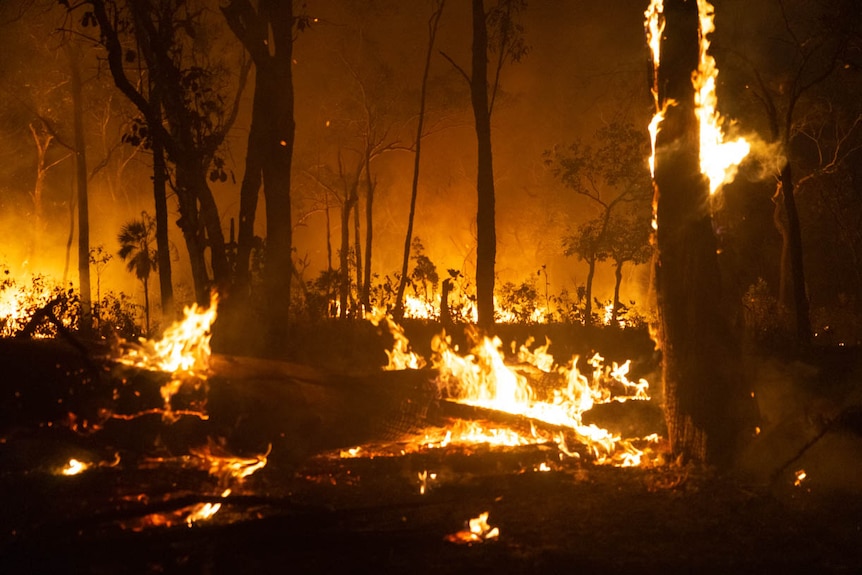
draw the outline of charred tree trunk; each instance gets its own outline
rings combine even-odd
[[[477,175],[477,194],[478,198],[477,219],[477,249],[476,278],[478,325],[482,327],[491,327],[494,323],[494,295],[496,244],[495,215],[495,196],[491,138],[491,111],[489,106],[487,68],[488,37],[485,8],[483,0],[472,0],[472,66],[470,83],[472,107],[474,114],[478,156]]]
[[[78,215],[78,269],[81,307],[79,323],[79,329],[83,335],[88,336],[92,334],[92,311],[89,257],[89,224],[88,181],[86,157],[86,144],[84,130],[83,105],[83,93],[80,72],[80,48],[74,45],[69,45],[68,49],[73,107],[74,141]]]
[[[592,325],[592,287],[594,278],[596,263],[596,258],[592,257],[588,262],[588,272],[585,287],[585,311],[584,324],[588,326]]]
[[[234,282],[235,288],[234,293],[241,301],[250,295],[250,261],[254,238],[254,229],[257,205],[263,178],[263,157],[265,146],[262,125],[266,119],[254,113],[254,109],[263,109],[264,92],[266,88],[263,75],[260,70],[256,70],[252,117],[248,136],[245,169],[240,191],[239,224]]]
[[[180,217],[177,224],[181,229],[189,256],[196,302],[203,304],[209,301],[208,292],[210,283],[204,254],[205,241],[196,198],[191,190],[194,186],[193,181],[195,177],[194,168],[190,170],[178,162],[176,166],[176,188]]]
[[[361,303],[366,311],[370,310],[370,301],[372,262],[373,232],[373,210],[374,194],[376,186],[371,173],[370,156],[370,150],[366,149],[366,212],[365,216],[366,224],[365,259],[364,263],[363,282],[361,289]]]
[[[666,29],[661,48],[662,60],[658,71],[659,103],[676,102],[668,106],[657,136],[654,180],[657,227],[656,287],[663,366],[665,414],[672,452],[685,459],[728,466],[750,419],[749,398],[744,385],[736,337],[729,328],[728,316],[722,310],[721,281],[709,208],[708,183],[699,170],[698,125],[694,109],[694,93],[691,77],[698,64],[699,44],[697,3],[685,0],[665,0]]]
[[[159,130],[150,133],[153,157],[153,188],[155,212],[157,259],[162,315],[169,322],[175,318],[175,313],[173,297],[171,253],[168,228],[167,184],[167,169],[163,137],[163,133]],[[153,87],[151,94],[154,105],[154,112],[157,118],[161,118],[160,98],[157,88]]]
[[[422,79],[420,95],[420,103],[416,137],[410,207],[408,217],[408,222],[403,253],[401,275],[399,281],[394,310],[394,316],[397,322],[403,317],[403,300],[407,279],[415,216],[420,168],[421,150],[421,143],[423,132],[425,116],[427,85],[434,45],[439,22],[446,0],[441,0],[436,10],[429,20],[428,26],[429,34],[428,45]]]
[[[783,236],[787,244],[790,278],[792,288],[797,342],[801,345],[806,346],[811,343],[811,329],[809,304],[806,291],[803,261],[803,249],[800,222],[795,200],[795,188],[790,164],[788,161],[783,167],[780,174],[781,194],[786,222],[786,235]]]
[[[354,219],[353,225],[354,229],[354,260],[357,296],[361,308],[362,296],[361,290],[364,284],[363,277],[362,250],[359,207],[358,196],[353,213]],[[362,309],[357,309],[357,317],[362,317]]]
[[[611,319],[611,326],[616,327],[618,318],[618,312],[620,305],[619,297],[622,278],[622,270],[624,261],[617,261],[615,268],[615,280]]]
[[[356,195],[350,194],[344,201],[341,212],[341,247],[339,257],[340,266],[339,273],[339,318],[344,319],[348,317],[349,294],[350,288],[349,263],[349,230],[350,214],[356,202]]]
[[[238,271],[242,290],[246,289],[257,197],[262,179],[266,209],[266,260],[264,288],[269,315],[268,336],[272,345],[279,349],[288,336],[293,268],[292,250],[291,171],[295,135],[294,96],[292,72],[293,33],[295,21],[293,1],[261,0],[256,8],[247,0],[234,0],[222,9],[228,24],[250,54],[255,65],[256,80],[246,172],[243,182],[238,253]]]

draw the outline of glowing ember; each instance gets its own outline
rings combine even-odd
[[[265,453],[256,456],[243,458],[231,454],[218,445],[210,441],[205,447],[190,450],[191,454],[199,459],[202,467],[206,468],[210,475],[219,479],[221,486],[239,482],[266,466],[271,448],[271,444]]]
[[[192,510],[186,518],[186,523],[190,528],[195,523],[209,519],[217,513],[221,508],[222,503],[212,503],[208,502],[197,506]],[[224,498],[231,494],[231,489],[227,489],[220,495]]]
[[[62,475],[71,476],[79,474],[90,467],[90,464],[80,461],[76,459],[72,458],[61,471]]]
[[[497,539],[500,533],[497,527],[490,527],[487,521],[490,513],[484,512],[477,517],[469,520],[465,529],[446,536],[446,540],[450,542],[462,544],[470,544]]]
[[[807,475],[806,471],[804,469],[800,469],[795,472],[795,477],[794,486],[798,487],[801,486],[802,482],[806,479]]]
[[[171,380],[160,389],[164,403],[164,418],[173,421],[176,417],[171,408],[171,399],[180,389],[185,382],[190,381],[199,384],[206,381],[209,372],[211,327],[216,318],[218,295],[213,291],[209,308],[204,310],[194,304],[184,310],[184,320],[173,324],[166,329],[161,339],[156,341],[141,338],[138,345],[127,347],[116,360],[120,363],[153,371],[159,371],[172,374]]]

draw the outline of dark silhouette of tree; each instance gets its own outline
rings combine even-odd
[[[127,263],[127,269],[141,281],[144,291],[144,301],[146,333],[150,334],[149,276],[158,268],[158,255],[153,246],[155,239],[155,221],[144,211],[140,218],[129,221],[123,225],[118,235],[118,241],[120,245],[118,256]]]
[[[564,255],[569,256],[575,255],[588,264],[588,272],[585,284],[585,300],[584,321],[585,325],[591,325],[593,320],[592,315],[592,286],[597,263],[606,260],[609,255],[606,238],[608,225],[604,217],[590,220],[580,225],[575,233],[563,238]]]
[[[152,133],[161,139],[167,158],[175,165],[175,180],[172,184],[179,203],[179,224],[189,253],[196,299],[207,304],[212,283],[222,287],[230,281],[224,237],[218,210],[208,180],[227,179],[218,151],[235,120],[250,64],[243,62],[239,65],[239,87],[232,102],[217,89],[226,71],[196,59],[205,38],[197,33],[207,12],[183,0],[156,2],[148,0],[128,0],[124,2],[106,2],[102,0],[85,0],[70,9],[88,5],[92,10],[84,12],[83,20],[98,25],[99,41],[106,51],[108,65],[116,86],[135,106],[143,116],[142,129],[131,135],[130,142],[149,141]],[[210,257],[211,279],[206,260],[207,250]],[[150,81],[143,81],[143,71]]]
[[[699,168],[699,128],[695,108],[692,74],[698,68],[700,32],[697,3],[684,0],[664,0],[663,18],[665,27],[660,46],[661,60],[656,73],[654,92],[658,109],[665,112],[657,134],[654,178],[656,215],[656,253],[655,284],[659,323],[658,338],[663,358],[663,381],[668,437],[674,457],[725,466],[730,465],[742,438],[754,432],[753,403],[744,381],[737,336],[730,330],[718,263],[709,205],[708,183]]]
[[[437,0],[435,8],[428,21],[428,41],[420,91],[420,99],[416,135],[414,143],[414,158],[410,205],[402,261],[402,266],[394,306],[393,314],[397,321],[403,317],[403,301],[406,284],[413,234],[420,169],[421,147],[426,111],[426,101],[429,75],[439,22],[445,6],[445,0]]]
[[[781,158],[773,168],[776,180],[773,222],[782,240],[779,283],[779,301],[785,309],[792,310],[797,342],[803,346],[809,344],[812,334],[809,297],[804,266],[804,245],[797,198],[802,184],[820,171],[841,163],[845,158],[840,154],[809,173],[799,165],[799,140],[811,137],[804,126],[806,113],[814,101],[828,95],[823,91],[826,81],[840,68],[850,40],[848,23],[859,20],[858,3],[839,0],[832,2],[807,1],[791,3],[784,0],[776,0],[767,7],[772,10],[771,21],[778,23],[764,50],[764,36],[760,33],[748,42],[757,44],[747,51],[738,43],[727,51],[742,62],[741,68],[746,71],[745,90],[759,103],[766,118],[768,141],[778,147]]]
[[[309,17],[295,14],[292,0],[261,0],[255,8],[249,0],[233,0],[221,9],[229,26],[248,52],[255,66],[255,83],[251,126],[249,132],[245,171],[241,189],[239,229],[236,268],[238,292],[241,296],[247,295],[249,284],[249,262],[254,243],[254,225],[257,200],[262,184],[266,208],[266,244],[264,278],[264,288],[270,321],[269,329],[271,345],[280,346],[287,335],[293,271],[292,252],[293,247],[291,197],[291,172],[295,139],[294,94],[292,67],[293,45],[296,33],[310,25]]]
[[[609,259],[613,260],[615,280],[611,319],[611,326],[617,326],[618,316],[620,308],[620,291],[622,280],[622,272],[624,264],[629,262],[636,266],[651,261],[653,251],[650,241],[651,230],[649,210],[642,209],[616,213],[612,216],[607,231],[607,247]]]
[[[477,139],[477,190],[478,204],[477,213],[476,288],[477,324],[482,327],[490,327],[494,322],[494,293],[496,252],[495,195],[492,146],[491,141],[491,117],[500,82],[501,71],[505,62],[517,62],[526,55],[529,50],[523,39],[523,27],[514,20],[518,13],[527,7],[527,0],[500,0],[486,12],[484,0],[471,0],[472,48],[471,71],[469,75],[448,56],[443,54],[469,82]],[[493,81],[489,81],[489,54],[494,55],[496,60],[492,68]]]

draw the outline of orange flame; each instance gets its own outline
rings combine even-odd
[[[715,194],[722,185],[734,180],[739,165],[750,151],[751,146],[744,138],[728,139],[722,129],[723,119],[717,111],[716,86],[718,71],[715,60],[709,53],[710,41],[708,37],[714,30],[714,6],[707,0],[697,0],[700,26],[699,68],[692,74],[692,83],[695,90],[695,111],[699,124],[700,170],[707,177],[711,194]],[[652,175],[655,176],[655,141],[667,108],[675,104],[671,99],[662,104],[659,99],[658,74],[661,58],[660,49],[661,39],[665,26],[663,11],[663,0],[652,0],[645,14],[645,30],[654,68],[652,91],[656,112],[648,127],[651,138],[652,152],[649,163]]]
[[[212,292],[209,309],[201,309],[195,304],[184,309],[184,320],[173,324],[166,329],[161,339],[157,341],[140,338],[138,346],[126,348],[116,360],[120,363],[148,370],[170,373],[173,378],[160,389],[164,404],[163,418],[173,421],[176,417],[171,408],[171,400],[186,381],[203,382],[208,378],[211,353],[211,327],[216,318],[218,299],[217,292]]]

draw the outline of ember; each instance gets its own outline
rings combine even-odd
[[[498,538],[500,534],[498,527],[490,527],[487,521],[489,514],[488,512],[482,512],[478,517],[470,519],[467,523],[466,527],[460,531],[446,536],[447,541],[460,544],[468,544],[477,543],[490,540],[494,540]]]

